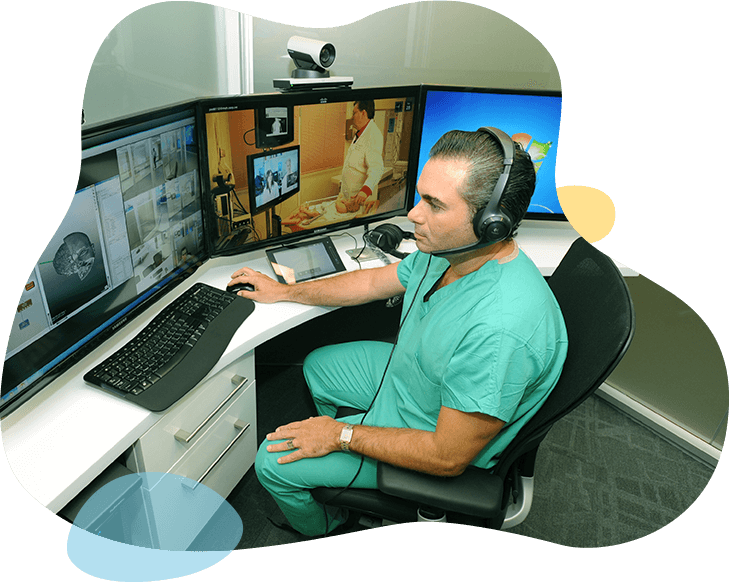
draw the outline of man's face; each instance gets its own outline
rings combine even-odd
[[[473,230],[470,209],[465,201],[459,193],[459,188],[468,171],[465,161],[436,159],[427,161],[422,171],[417,186],[421,201],[408,213],[408,218],[414,225],[414,232],[418,249],[427,253],[464,246],[473,243],[477,240]]]
[[[353,122],[358,131],[361,129],[367,124],[368,118],[366,112],[359,109],[359,106],[355,104],[353,110]]]

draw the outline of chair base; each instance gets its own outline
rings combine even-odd
[[[514,527],[522,523],[529,514],[532,504],[534,488],[534,477],[519,476],[520,482],[520,486],[518,489],[519,494],[516,502],[512,502],[507,509],[503,524],[501,526],[501,530],[506,530]]]

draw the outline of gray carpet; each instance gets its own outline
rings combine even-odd
[[[631,541],[655,532],[678,517],[697,499],[712,476],[713,468],[689,456],[676,446],[630,418],[597,396],[593,396],[554,426],[540,447],[536,462],[534,502],[530,514],[524,522],[510,531],[546,541],[574,547],[595,547],[615,545]]]
[[[658,530],[682,514],[698,497],[712,476],[713,468],[689,456],[679,448],[619,411],[597,396],[593,396],[556,424],[540,446],[536,463],[534,503],[527,519],[509,532],[572,547],[598,547],[615,545],[635,540]],[[358,330],[355,337],[391,337],[395,329],[390,320],[397,317],[394,310],[382,311],[373,319],[371,307],[362,311],[339,311],[281,337],[257,350],[257,411],[260,443],[267,432],[281,424],[313,415],[313,407],[301,373],[302,357],[313,348],[312,337],[320,345],[343,340],[340,330]],[[244,532],[238,549],[286,544],[309,539],[276,527],[271,521],[283,522],[283,516],[270,496],[259,484],[252,468],[227,499],[243,520]],[[337,319],[345,317],[347,325],[342,327]]]

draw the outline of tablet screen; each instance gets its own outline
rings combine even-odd
[[[280,282],[289,284],[296,283],[341,272],[346,270],[330,238],[326,237],[308,242],[271,249],[266,251],[268,258],[275,273]]]

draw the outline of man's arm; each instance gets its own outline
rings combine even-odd
[[[243,268],[233,273],[231,283],[237,282],[253,284],[255,291],[240,291],[239,295],[261,303],[273,303],[281,301],[291,301],[307,305],[330,306],[354,306],[381,299],[385,299],[401,294],[405,291],[397,275],[397,262],[383,267],[366,269],[341,274],[337,276],[288,285],[280,283],[267,276],[249,268]]]
[[[384,161],[382,156],[383,144],[383,137],[379,127],[375,126],[372,120],[372,132],[366,147],[364,163],[367,176],[362,189],[366,187],[369,191],[368,196],[375,191],[384,172]]]
[[[414,429],[386,428],[355,425],[349,450],[392,465],[440,476],[456,476],[461,474],[475,457],[498,433],[504,427],[504,421],[481,413],[468,413],[442,406],[435,432]],[[339,436],[345,424],[327,417],[318,417],[286,425],[267,435],[269,441],[284,440],[266,446],[269,452],[285,452],[295,448],[291,453],[280,458],[278,463],[288,463],[309,457],[320,457],[339,450]]]

